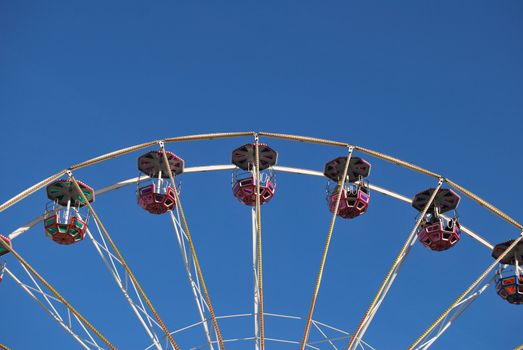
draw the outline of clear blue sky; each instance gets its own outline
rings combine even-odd
[[[383,151],[436,171],[474,191],[519,220],[523,220],[520,207],[523,92],[523,5],[520,1],[358,2],[269,1],[191,2],[116,2],[16,1],[0,1],[0,38],[1,202],[47,176],[70,165],[117,148],[166,137],[207,132],[258,130],[300,134],[344,141]],[[263,208],[265,298],[267,311],[306,316],[330,218],[324,199],[325,180],[281,174],[275,199]],[[370,211],[361,219],[338,220],[314,317],[348,331],[354,330],[413,224],[417,213],[407,205],[373,194]],[[250,213],[230,195],[230,173],[183,175],[182,197],[215,308],[219,314],[251,312]],[[399,349],[407,346],[492,262],[489,251],[466,236],[451,252],[435,253],[416,245],[365,339],[379,349]],[[133,186],[99,198],[95,206],[170,329],[177,329],[198,319],[168,217],[152,217],[136,206]],[[121,349],[142,349],[147,339],[89,242],[63,248],[46,239],[40,225],[15,241],[15,247]],[[500,300],[491,287],[433,348],[440,349],[509,349],[523,343],[519,324],[523,309]],[[0,284],[0,342],[15,349],[72,349],[76,344],[9,279]],[[229,163],[231,150],[249,139],[168,145],[170,149],[185,159],[187,166]],[[340,155],[339,149],[268,140],[280,153],[280,164],[321,170],[326,161]],[[515,237],[519,232],[465,198],[459,208],[462,222],[495,243]],[[435,182],[370,158],[374,166],[369,181],[411,196]],[[79,178],[96,188],[138,175],[135,160],[137,154],[77,173]],[[47,201],[43,190],[0,215],[0,232],[6,234],[42,212]],[[304,323],[271,323],[267,320],[267,334],[300,339]],[[253,326],[247,321],[241,324],[223,323],[224,337],[246,336]],[[184,349],[202,342],[200,333],[179,339]],[[19,273],[17,263],[8,256],[8,266]]]

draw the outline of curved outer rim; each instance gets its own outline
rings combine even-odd
[[[472,192],[452,181],[436,173],[418,166],[386,154],[362,147],[341,142],[317,138],[286,134],[263,132],[233,132],[191,135],[169,138],[162,140],[157,140],[132,146],[104,154],[80,163],[71,166],[45,179],[23,191],[8,200],[0,206],[0,213],[13,205],[57,179],[61,177],[69,170],[74,170],[86,167],[158,144],[161,142],[168,143],[205,140],[251,136],[264,136],[270,138],[342,147],[352,147],[361,152],[406,168],[413,171],[435,178],[441,178],[451,187],[459,191],[507,222],[519,229],[523,229],[523,225],[493,205]]]
[[[208,172],[234,170],[238,167],[233,165],[210,165],[208,166],[198,166],[185,168],[183,173],[189,173]],[[322,172],[313,170],[281,166],[273,166],[274,171],[320,177],[325,177]],[[95,191],[95,195],[97,196],[137,183],[140,177],[135,177],[124,180],[97,190]],[[371,184],[369,186],[371,190],[411,205],[412,199],[400,194],[379,186]],[[44,216],[41,215],[28,222],[28,223],[18,228],[8,235],[9,239],[13,240],[33,227],[43,220]],[[460,223],[461,229],[462,231],[483,245],[490,250],[495,246],[479,234],[473,231],[469,228]],[[147,177],[141,176],[142,181]]]

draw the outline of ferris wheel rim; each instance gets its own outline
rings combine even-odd
[[[77,170],[131,153],[156,145],[169,143],[234,138],[250,136],[256,137],[263,136],[276,139],[326,145],[345,148],[352,147],[356,150],[397,165],[433,178],[443,179],[445,183],[461,192],[513,226],[523,230],[523,225],[478,195],[446,177],[417,165],[383,153],[367,148],[338,141],[297,135],[277,133],[247,131],[249,132],[228,132],[204,134],[198,134],[167,138],[160,140],[155,140],[144,143],[131,146],[106,153],[76,164],[62,170],[57,173],[46,178],[17,194],[0,205],[0,213],[4,211],[21,200],[66,174],[69,171]]]
[[[209,172],[234,170],[238,168],[233,165],[226,164],[224,165],[203,165],[184,168],[184,173],[188,174],[192,173]],[[95,195],[98,196],[121,188],[126,186],[135,185],[141,179],[147,179],[147,176],[139,176],[123,180],[111,185],[103,187],[95,191]],[[299,168],[276,165],[272,167],[274,171],[279,172],[303,175],[317,177],[325,177],[321,171],[309,169]],[[370,189],[379,193],[406,203],[411,204],[412,199],[404,195],[375,184],[369,184]],[[44,219],[45,215],[40,215],[8,234],[8,238],[12,240],[16,238],[36,225]],[[494,248],[493,244],[487,240],[481,235],[461,223],[461,230],[490,250]]]

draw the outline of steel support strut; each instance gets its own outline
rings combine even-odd
[[[5,240],[0,239],[0,246],[11,253],[20,263],[24,269],[29,275],[36,285],[36,282],[35,278],[47,288],[61,304],[68,308],[68,312],[73,314],[83,328],[86,327],[90,330],[111,349],[116,349],[114,345],[81,314],[42,276],[9,244],[4,241]]]
[[[207,305],[201,292],[199,278],[197,273],[195,270],[194,261],[191,261],[190,255],[187,251],[187,236],[180,223],[179,212],[176,207],[176,215],[171,211],[169,212],[173,228],[174,229],[182,258],[186,271],[188,279],[193,295],[201,322],[210,350],[214,350],[212,336],[211,338],[210,328],[208,324],[206,312],[208,309]]]
[[[40,307],[54,319],[82,348],[89,350],[90,348],[103,349],[103,348],[99,346],[89,331],[74,314],[71,320],[71,315],[68,309],[66,314],[59,313],[56,303],[65,308],[67,307],[58,299],[44,292],[41,287],[26,268],[22,265],[21,265],[31,280],[32,282],[32,286],[23,282],[11,271],[6,266],[4,269],[8,276],[14,280],[16,284],[20,286],[32,299],[38,303]],[[73,318],[83,331],[87,338],[81,336],[74,330],[72,322]]]
[[[348,153],[342,177],[338,180],[338,194],[332,216],[329,228],[321,262],[311,303],[301,344],[301,350],[305,349],[309,335],[312,317],[313,317],[314,310],[319,291],[325,264],[335,223],[341,198],[342,191],[346,181],[354,147],[350,146],[348,148]]]
[[[257,219],[256,208],[251,208],[252,230],[252,266],[253,270],[254,294],[253,303],[254,301],[253,311],[255,346],[255,350],[260,350],[259,320],[259,295],[258,272],[258,259],[257,228]]]
[[[259,342],[260,350],[264,350],[265,342],[264,312],[263,283],[263,268],[262,241],[261,218],[260,186],[260,166],[259,143],[259,139],[258,134],[255,134],[255,160],[254,175],[256,183],[256,201],[255,205],[256,213],[256,245],[257,271],[257,286],[258,308],[258,316]]]
[[[119,259],[115,255],[107,245],[102,233],[97,223],[95,222],[100,239],[100,242],[94,237],[89,229],[86,230],[86,233],[98,254],[113,277],[118,287],[150,339],[158,350],[163,349],[154,328],[153,318],[148,314],[146,309],[133,281],[128,279],[128,275]],[[130,292],[128,286],[129,281],[132,287]],[[124,271],[119,271],[119,267]],[[122,279],[122,274],[126,279]],[[136,302],[133,297],[138,300]],[[80,215],[77,211],[78,217]]]
[[[352,336],[346,350],[353,350],[357,348],[371,322],[386,296],[399,271],[405,259],[416,240],[416,234],[435,198],[439,190],[444,183],[444,179],[440,178],[438,183],[427,203],[417,219],[416,223],[386,276],[382,282],[379,289],[366,312],[361,321],[357,329]]]
[[[453,315],[443,320],[440,327],[436,333],[429,339],[429,334],[420,341],[426,341],[417,347],[416,346],[416,350],[425,350],[432,346],[434,342],[442,336],[443,334],[463,312],[488,288],[494,279],[495,279],[496,275],[493,275],[484,285],[475,292],[471,294],[466,298],[459,303],[454,306],[455,311]]]
[[[504,250],[494,262],[490,264],[484,272],[462,293],[431,325],[410,345],[408,349],[411,350],[415,348],[421,341],[423,339],[434,330],[437,325],[448,316],[451,311],[473,290],[483,281],[486,277],[500,262],[505,256],[515,248],[517,244],[523,240],[523,232],[521,232],[519,236]]]
[[[176,206],[177,206],[190,249],[194,265],[201,284],[201,288],[204,295],[211,318],[218,343],[221,350],[225,350],[225,347],[220,330],[206,285],[197,256],[196,251],[189,228],[182,206],[178,190],[175,185],[174,176],[171,170],[163,142],[159,142],[159,145],[169,178],[173,186]]]
[[[172,347],[176,350],[179,350],[179,347],[168,330],[165,324],[157,312],[152,303],[141,286],[127,263],[114,242],[86,196],[80,187],[76,179],[71,171],[66,172],[73,183],[75,188],[80,194],[83,201],[88,208],[92,216],[106,239],[116,254],[119,260],[138,291],[154,316],[160,327],[163,331]]]

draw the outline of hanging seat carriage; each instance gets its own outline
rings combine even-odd
[[[153,214],[162,214],[174,209],[176,203],[174,189],[175,184],[171,184],[169,177],[168,170],[165,164],[162,151],[150,151],[138,158],[138,170],[149,177],[143,179],[140,177],[138,182],[137,197],[138,204],[144,209]],[[182,173],[184,168],[184,160],[173,153],[165,151],[170,169],[174,177]]]
[[[427,212],[427,217],[424,218],[417,233],[418,239],[425,247],[435,251],[443,251],[449,249],[459,242],[460,238],[460,228],[457,216],[455,210],[458,205],[461,197],[451,189],[444,189],[440,188]],[[435,189],[430,188],[415,195],[411,205],[421,213],[427,204]],[[454,216],[450,218],[442,216],[442,214],[450,211],[454,211]]]
[[[523,242],[520,241],[500,262],[500,268],[498,271],[498,276],[496,279],[496,291],[498,295],[509,303],[519,305],[523,304],[523,272],[520,266],[520,262],[523,261]],[[510,239],[509,241],[498,244],[495,246],[492,252],[492,257],[496,259],[515,241]],[[502,271],[502,266],[503,264],[511,266]]]
[[[232,187],[233,195],[242,203],[249,206],[256,206],[256,190],[257,186],[256,179],[256,144],[246,144],[232,151],[232,163],[239,168],[233,172],[233,185]],[[270,201],[274,196],[276,189],[275,175],[271,168],[276,164],[277,158],[277,152],[265,144],[259,144],[259,166],[260,182],[259,187],[260,205],[264,204]]]
[[[65,245],[69,245],[83,240],[87,227],[89,211],[81,209],[86,205],[81,194],[76,188],[72,179],[65,180],[61,179],[53,182],[46,187],[47,195],[51,202],[47,205],[44,223],[46,236],[50,238],[57,243]],[[82,192],[89,202],[93,202],[95,197],[94,190],[83,182],[77,181]]]
[[[369,176],[371,167],[370,163],[363,159],[358,157],[351,157],[349,165],[347,178],[343,183],[341,191],[338,183],[343,175],[347,159],[346,157],[339,157],[326,163],[324,170],[324,175],[335,183],[328,183],[327,192],[327,199],[330,212],[334,213],[335,207],[339,196],[341,196],[337,213],[339,217],[350,219],[364,214],[367,210],[370,203],[370,192],[368,184],[364,179]]]

